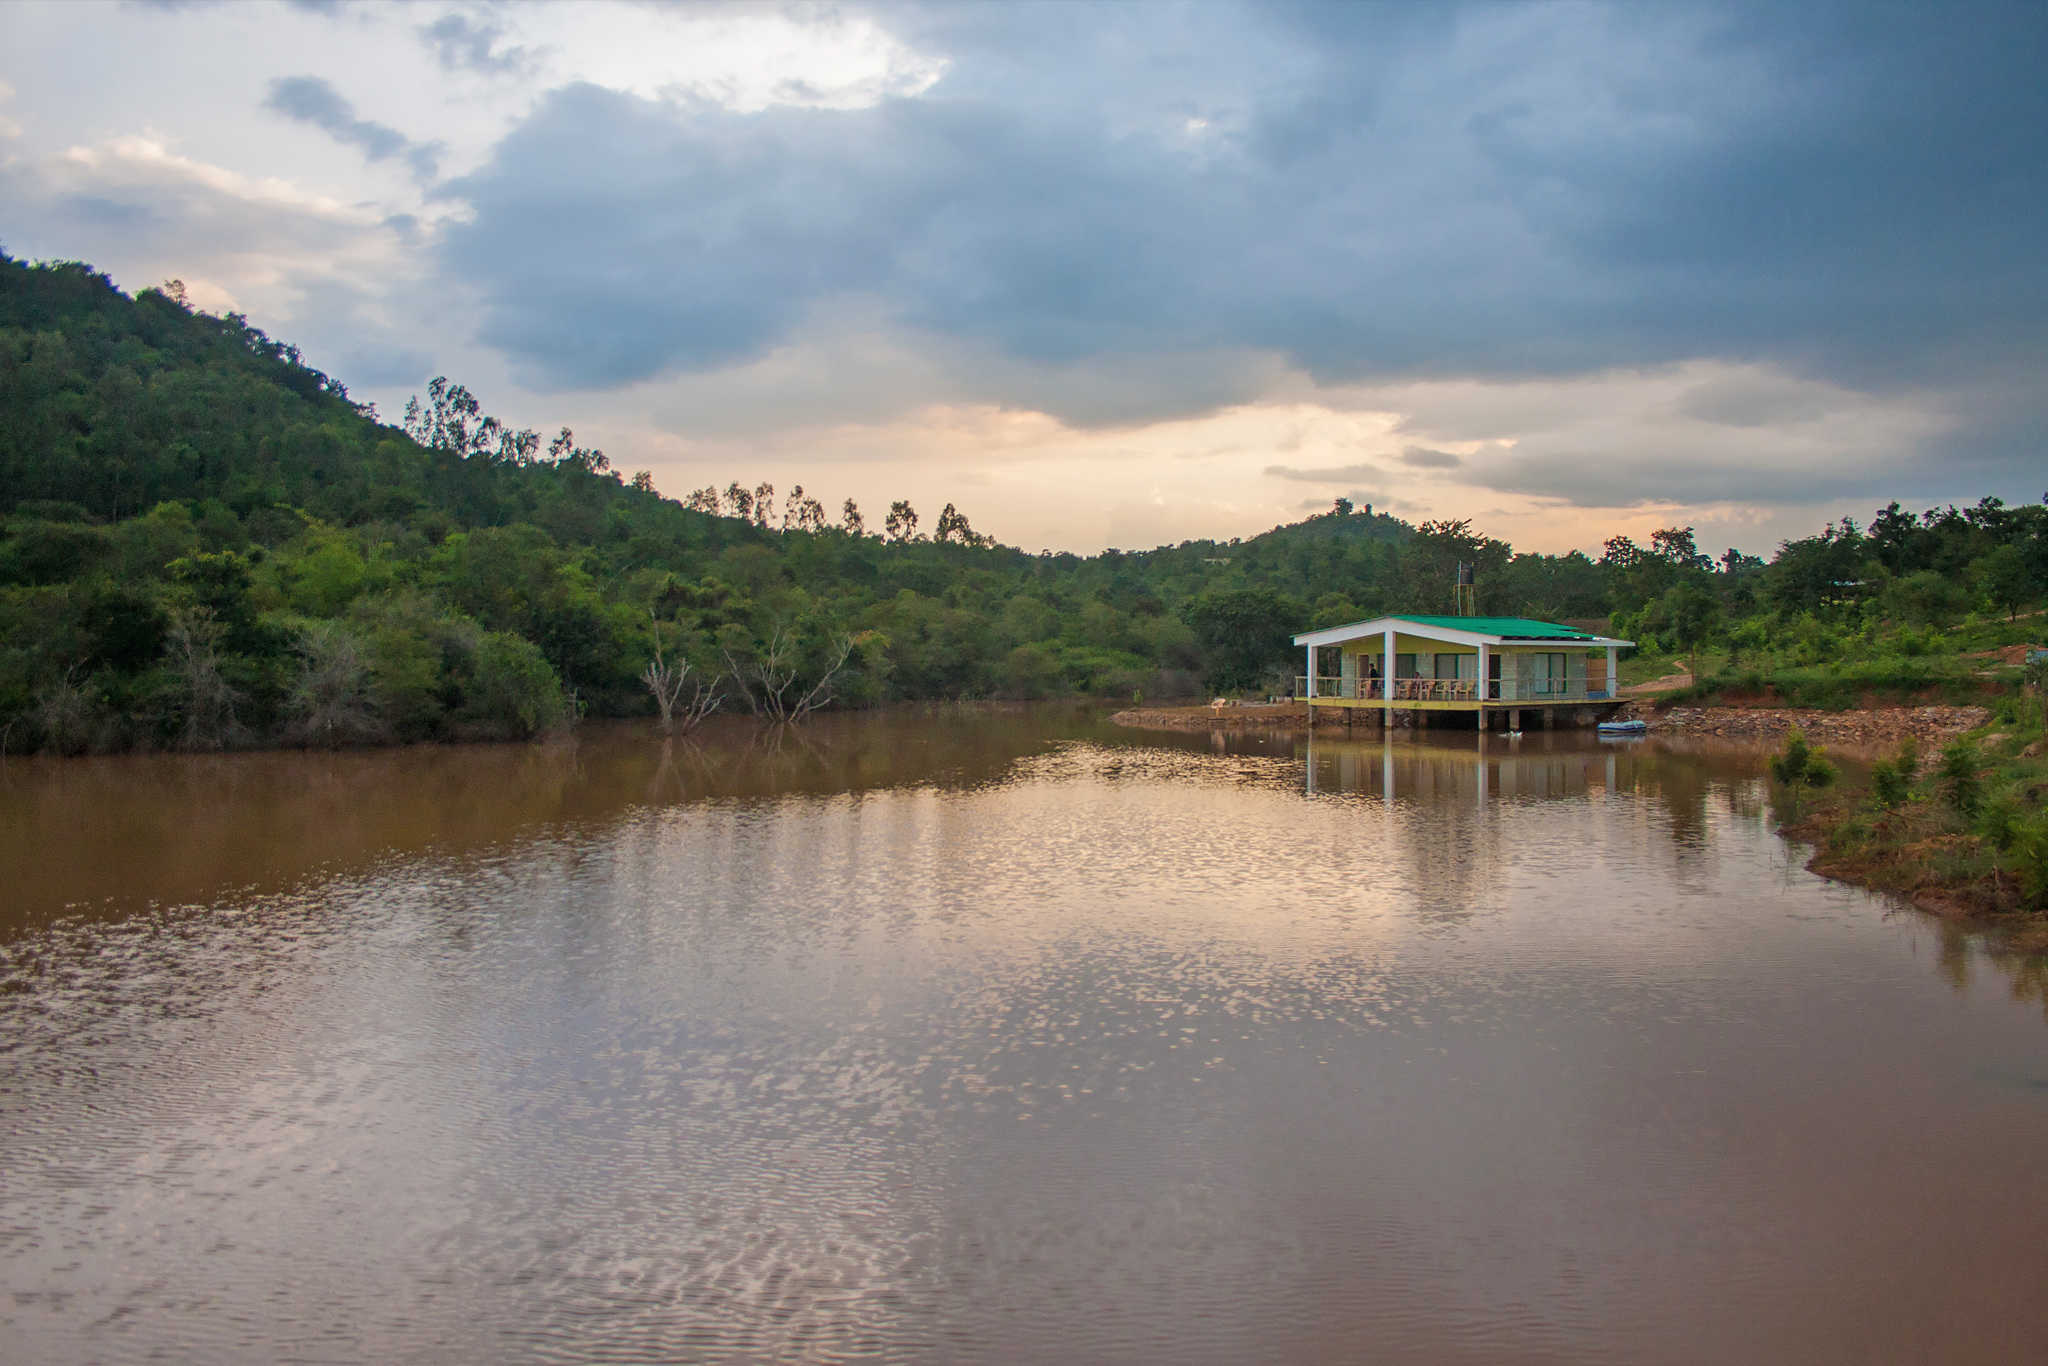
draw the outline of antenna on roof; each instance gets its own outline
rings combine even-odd
[[[1454,593],[1455,615],[1461,617],[1476,617],[1475,567],[1461,560],[1457,565]]]

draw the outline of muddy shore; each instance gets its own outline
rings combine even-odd
[[[1160,706],[1131,708],[1115,713],[1110,719],[1114,724],[1139,729],[1194,731],[1271,729],[1306,730],[1308,726],[1307,709],[1304,703],[1286,702],[1275,704],[1247,704],[1215,708],[1208,705]]]
[[[1851,750],[1877,752],[1892,749],[1909,736],[1931,754],[1956,736],[1984,724],[1990,714],[1984,708],[1965,706],[1886,707],[1836,712],[1812,709],[1764,707],[1659,707],[1638,700],[1621,709],[1619,716],[1643,719],[1653,733],[1776,741],[1797,726],[1813,743]],[[1307,730],[1306,704],[1289,702],[1215,707],[1209,705],[1137,707],[1118,712],[1110,718],[1115,724],[1140,729],[1187,731],[1244,730]]]

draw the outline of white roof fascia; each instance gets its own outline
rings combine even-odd
[[[1293,643],[1297,646],[1334,644],[1381,634],[1391,627],[1398,634],[1471,645],[1500,643],[1503,637],[1474,632],[1427,626],[1397,617],[1383,617],[1369,621],[1349,624],[1294,636]]]
[[[1460,644],[1540,648],[1554,645],[1554,652],[1611,647],[1631,648],[1635,642],[1598,636],[1569,640],[1505,636],[1426,625],[1400,617],[1384,617],[1296,635],[1291,639],[1295,646],[1324,646],[1383,634],[1390,627],[1399,634]]]

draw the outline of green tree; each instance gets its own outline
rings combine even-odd
[[[1206,687],[1218,693],[1255,689],[1272,677],[1290,672],[1293,653],[1291,636],[1303,613],[1299,604],[1267,588],[1248,588],[1205,595],[1191,606],[1186,619],[1201,646]]]
[[[1685,652],[1690,673],[1697,679],[1699,650],[1717,631],[1721,617],[1720,605],[1716,597],[1689,579],[1672,586],[1646,610],[1641,619],[1644,628]]]
[[[1987,599],[2008,613],[2008,620],[2016,620],[2019,609],[2040,595],[2043,588],[2033,574],[2026,555],[2019,545],[2008,543],[1992,549],[1978,561],[1978,576]]]
[[[513,634],[497,632],[485,634],[478,642],[464,681],[463,718],[470,734],[522,740],[554,727],[570,718],[570,709],[555,674],[544,656],[533,644]]]

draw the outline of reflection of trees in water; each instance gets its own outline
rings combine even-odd
[[[2006,979],[2014,1000],[2036,1004],[2048,1021],[2048,951],[2016,949],[1998,941],[1995,931],[1988,934],[1954,922],[1940,921],[1938,925],[1937,971],[1958,994],[1967,992],[1975,977],[1974,966],[1979,960],[1989,964]]]
[[[2012,992],[2017,1000],[2034,1002],[2042,1008],[2044,1019],[2048,1019],[2048,954],[2008,952],[2001,955],[1994,955],[1993,960],[2010,978]]]
[[[120,912],[148,904],[207,900],[226,888],[257,892],[427,849],[449,854],[499,846],[551,825],[614,822],[630,809],[720,797],[771,797],[929,784],[964,787],[1006,780],[1019,758],[1043,752],[1051,740],[1087,730],[1070,714],[1055,710],[931,706],[876,713],[817,716],[801,727],[770,727],[731,717],[666,745],[650,723],[584,725],[565,739],[536,744],[429,745],[349,752],[293,752],[11,760],[0,765],[0,866],[20,871],[0,903],[0,933],[82,906]]]

